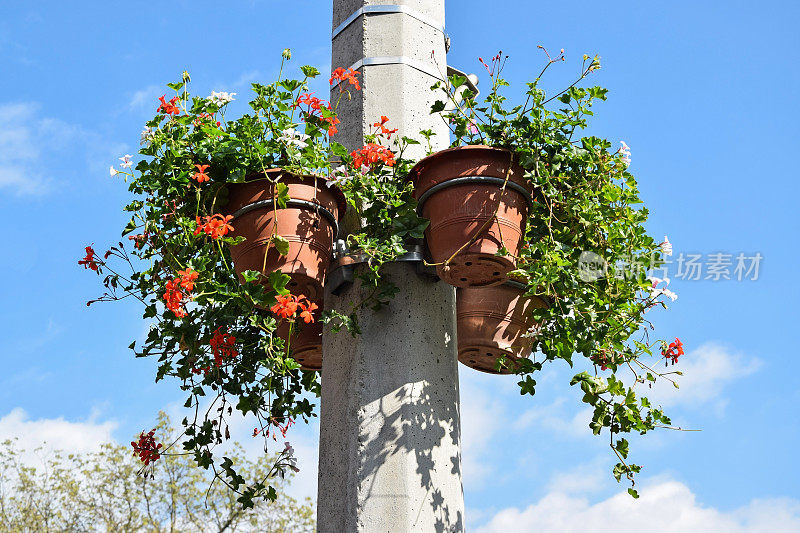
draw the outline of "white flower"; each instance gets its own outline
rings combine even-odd
[[[647,279],[652,282],[652,287],[654,288],[659,284],[663,282],[665,283],[665,286],[669,285],[671,279],[667,278],[662,279],[653,276],[649,276]]]
[[[307,147],[308,143],[304,142],[311,137],[308,135],[297,132],[292,128],[281,131],[283,135],[278,138],[278,140],[282,141],[288,145],[296,145],[299,149],[303,149]]]
[[[661,290],[661,294],[668,297],[669,298],[673,301],[677,301],[678,295],[672,291],[669,290],[665,288]]]
[[[664,241],[659,245],[663,253],[667,256],[671,256],[673,253],[673,249],[672,245],[669,241],[667,236],[665,234]]]
[[[631,152],[629,147],[624,141],[620,141],[622,146],[618,152],[623,156],[623,161],[628,167],[631,162]]]
[[[237,93],[220,92],[212,91],[211,96],[208,98],[219,107],[221,107],[234,100],[233,95],[234,97]]]
[[[336,185],[340,185],[345,183],[351,179],[351,176],[348,175],[345,166],[339,166],[331,172],[330,179],[326,180],[326,185],[329,187]]]
[[[112,165],[110,168],[110,176],[114,176],[119,173]]]
[[[155,134],[153,128],[149,127],[145,127],[141,133],[140,141],[140,145],[149,145],[153,138]]]
[[[120,165],[121,168],[130,168],[132,165],[131,154],[127,154],[122,157],[119,158],[121,162]]]

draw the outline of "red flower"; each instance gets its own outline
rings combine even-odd
[[[194,272],[191,268],[187,268],[184,270],[176,272],[180,277],[179,285],[187,291],[192,291],[194,288],[194,281],[198,278],[199,274],[195,271]]]
[[[197,226],[194,232],[194,235],[198,235],[203,232],[205,233],[213,239],[219,239],[235,229],[228,223],[233,219],[232,215],[215,214],[210,216],[200,217],[196,217]]]
[[[313,323],[315,320],[312,314],[314,310],[318,309],[318,307],[314,302],[310,302],[305,298],[303,300],[298,302],[302,310],[299,316],[303,319],[305,323]]]
[[[338,68],[334,70],[330,79],[330,84],[333,86],[334,80],[347,81],[354,86],[356,90],[361,90],[360,83],[356,77],[360,73],[352,69]]]
[[[340,123],[340,120],[334,116],[330,116],[332,117],[322,118],[323,122],[326,122],[330,124],[328,131],[328,135],[331,136],[338,133],[338,129],[335,125]]]
[[[662,355],[667,359],[671,359],[673,364],[677,363],[679,357],[684,354],[683,345],[679,338],[676,337],[674,342],[670,343],[666,348],[662,348]]]
[[[160,454],[158,450],[162,448],[162,444],[156,444],[154,438],[155,430],[151,430],[148,434],[141,433],[138,442],[132,440],[131,445],[134,450],[134,455],[138,455],[140,459],[146,466],[160,458]]]
[[[160,104],[157,109],[157,112],[162,112],[166,114],[180,114],[180,108],[174,104],[180,99],[176,96],[171,98],[169,102],[165,102],[165,95],[161,96],[163,97],[159,97]]]
[[[230,334],[221,332],[221,327],[215,330],[213,336],[209,341],[215,361],[215,366],[219,367],[222,365],[224,358],[233,358],[238,355],[238,351],[234,346],[237,339]]]
[[[102,272],[100,268],[102,262],[95,259],[97,256],[91,245],[85,248],[86,255],[84,259],[78,261],[78,264],[83,266],[87,269],[91,269],[99,274]]]
[[[385,125],[389,120],[387,116],[382,116],[381,121],[373,124],[375,128],[380,130],[380,135],[385,135],[387,139],[390,139],[392,134],[396,133],[399,130],[396,128],[391,130],[385,127]]]
[[[210,181],[210,177],[204,172],[209,168],[210,165],[202,165],[196,164],[195,167],[197,168],[198,172],[191,176],[191,178],[197,180],[198,183],[202,183],[206,181]]]
[[[185,317],[187,313],[182,307],[182,303],[185,295],[181,290],[180,279],[176,278],[167,282],[164,296],[165,306],[174,313],[176,317],[181,318]]]
[[[395,156],[390,150],[380,145],[373,143],[367,143],[364,147],[351,153],[353,160],[353,164],[356,169],[359,169],[363,166],[371,167],[377,163],[381,163],[387,166],[393,166],[395,163]]]
[[[312,96],[313,93],[303,93],[298,99],[294,106],[295,108],[301,104],[307,104],[309,107],[309,114],[312,110],[319,111],[323,105],[324,101],[317,97]]]
[[[297,298],[293,295],[289,294],[284,296],[277,296],[276,299],[277,303],[271,307],[271,311],[279,317],[288,319],[293,317],[297,310],[299,304]]]

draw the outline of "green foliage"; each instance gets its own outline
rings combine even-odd
[[[652,292],[646,273],[664,262],[659,244],[643,229],[647,217],[634,176],[629,172],[625,150],[613,150],[611,141],[582,133],[587,127],[594,103],[607,99],[607,90],[600,87],[580,87],[581,83],[600,66],[598,58],[585,57],[578,80],[550,96],[539,86],[546,71],[564,56],[552,57],[534,80],[527,84],[524,103],[510,104],[501,91],[509,84],[501,77],[507,56],[498,55],[486,66],[492,87],[480,101],[467,90],[459,102],[454,91],[466,81],[456,77],[433,86],[456,104],[454,111],[445,116],[454,137],[453,145],[485,144],[510,150],[536,194],[514,276],[528,284],[528,294],[545,298],[551,304],[545,309],[537,309],[531,318],[534,356],[519,366],[521,394],[534,394],[534,382],[529,374],[541,370],[542,364],[558,360],[590,370],[577,373],[569,384],[581,387],[583,402],[595,408],[590,428],[597,435],[608,429],[613,451],[620,461],[613,473],[618,481],[624,474],[630,481],[641,467],[626,464],[629,443],[623,438],[614,442],[615,435],[634,431],[643,434],[657,427],[669,427],[670,420],[644,397],[638,398],[633,388],[667,377],[669,373],[658,373],[640,358],[650,357],[655,343],[649,340],[648,330],[652,328],[644,313],[656,305],[667,307]],[[609,269],[589,278],[582,267],[586,251],[601,259]],[[431,112],[443,111],[446,105],[439,100]],[[629,372],[630,385],[624,385],[622,372]]]

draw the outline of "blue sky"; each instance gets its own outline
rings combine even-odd
[[[538,521],[555,531],[569,531],[579,517],[591,525],[596,517],[613,517],[634,532],[640,521],[671,509],[685,510],[684,531],[709,531],[712,523],[722,531],[756,531],[778,522],[800,530],[800,460],[795,452],[800,441],[800,386],[794,377],[797,286],[797,183],[799,4],[792,2],[616,2],[612,3],[501,1],[449,0],[446,27],[453,41],[448,64],[482,75],[477,56],[490,57],[500,49],[511,56],[506,71],[514,95],[543,65],[537,45],[566,50],[567,62],[553,67],[552,88],[573,76],[584,53],[601,55],[603,66],[593,80],[610,89],[609,101],[598,106],[592,132],[629,143],[643,195],[652,213],[648,226],[654,236],[669,235],[677,253],[760,253],[764,258],[756,281],[671,281],[679,301],[655,318],[659,337],[680,337],[688,349],[681,363],[686,374],[681,392],[655,391],[680,426],[703,429],[698,433],[662,432],[634,442],[634,459],[645,466],[639,507],[615,496],[621,489],[607,473],[612,463],[605,439],[590,436],[577,392],[568,388],[569,369],[550,369],[541,377],[536,398],[520,398],[513,379],[482,375],[461,366],[467,523],[478,532],[526,530]],[[239,92],[233,111],[244,109],[250,82],[273,80],[283,47],[293,49],[293,65],[316,64],[323,72],[330,68],[330,4],[307,1],[295,2],[82,2],[76,7],[63,2],[14,3],[0,8],[0,210],[7,225],[0,235],[0,314],[5,332],[0,379],[0,438],[16,434],[31,442],[43,438],[80,449],[109,437],[125,443],[133,433],[151,425],[159,408],[177,412],[175,387],[153,383],[155,361],[135,360],[126,347],[147,330],[135,305],[84,306],[98,292],[97,278],[76,265],[87,243],[103,249],[116,241],[126,220],[120,208],[129,198],[121,181],[109,178],[108,169],[124,153],[135,153],[143,122],[152,115],[164,84],[189,71],[197,94],[223,90]],[[298,429],[294,437],[305,468],[294,489],[305,495],[315,492],[316,426]]]

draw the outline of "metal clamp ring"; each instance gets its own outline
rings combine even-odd
[[[339,234],[339,228],[337,220],[333,213],[324,207],[317,203],[305,200],[295,199],[289,199],[286,203],[286,207],[298,207],[313,210],[323,215],[331,224],[334,230],[334,236]],[[274,199],[266,199],[249,204],[242,207],[233,214],[233,218],[235,219],[242,215],[257,209],[273,207],[274,203]]]
[[[506,182],[504,178],[481,176],[465,176],[448,180],[433,186],[422,194],[418,200],[417,212],[421,214],[424,203],[435,193],[448,188],[459,185],[475,183],[487,183],[497,185],[501,187],[505,182],[507,188],[519,193],[524,197],[528,205],[530,211],[533,207],[533,199],[529,191],[522,186],[514,182],[510,181]]]

